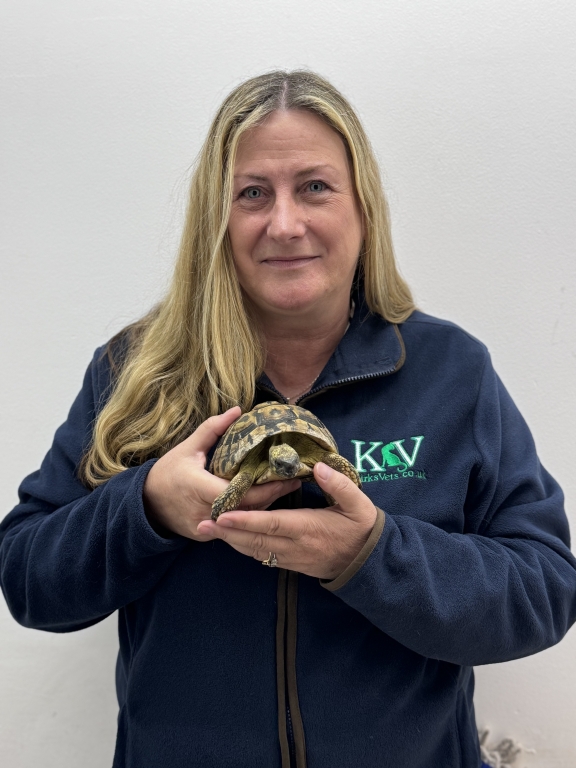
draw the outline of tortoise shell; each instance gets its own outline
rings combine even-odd
[[[251,450],[260,444],[267,438],[283,432],[299,433],[308,437],[328,451],[338,453],[338,447],[332,435],[321,421],[309,411],[297,405],[284,404],[273,401],[267,401],[256,406],[233,423],[220,439],[210,464],[210,471],[217,476],[230,480],[235,476],[242,462]]]

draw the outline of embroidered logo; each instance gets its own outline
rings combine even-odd
[[[397,440],[385,444],[381,441],[371,441],[366,449],[366,441],[351,440],[355,453],[355,466],[361,477],[361,482],[387,481],[405,478],[413,478],[426,480],[426,471],[414,467],[417,459],[424,436],[420,435],[409,438],[413,443],[405,445],[406,439]]]

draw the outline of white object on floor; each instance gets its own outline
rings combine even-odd
[[[530,753],[535,754],[535,750],[526,748],[509,738],[502,739],[496,746],[488,746],[489,729],[484,729],[479,732],[479,736],[481,751],[481,760],[494,768],[513,768],[517,763],[517,758],[523,753]]]

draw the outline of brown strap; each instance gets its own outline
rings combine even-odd
[[[287,590],[286,663],[286,675],[288,691],[288,700],[292,721],[296,755],[296,768],[306,768],[306,750],[303,724],[299,704],[297,687],[296,664],[297,618],[298,572],[289,571],[287,581]]]
[[[278,706],[278,728],[281,756],[281,768],[290,768],[290,752],[287,732],[286,713],[286,689],[285,666],[285,643],[286,611],[287,571],[279,568],[278,573],[277,604],[276,645],[277,696]]]

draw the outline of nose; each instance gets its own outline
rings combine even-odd
[[[304,212],[297,202],[291,194],[286,193],[284,194],[277,194],[271,211],[267,229],[267,233],[270,238],[280,242],[287,242],[295,238],[303,237],[306,232],[306,220]]]
[[[299,459],[297,455],[295,460],[290,459],[276,458],[274,464],[276,472],[279,476],[289,478],[287,479],[294,478],[299,468]]]

